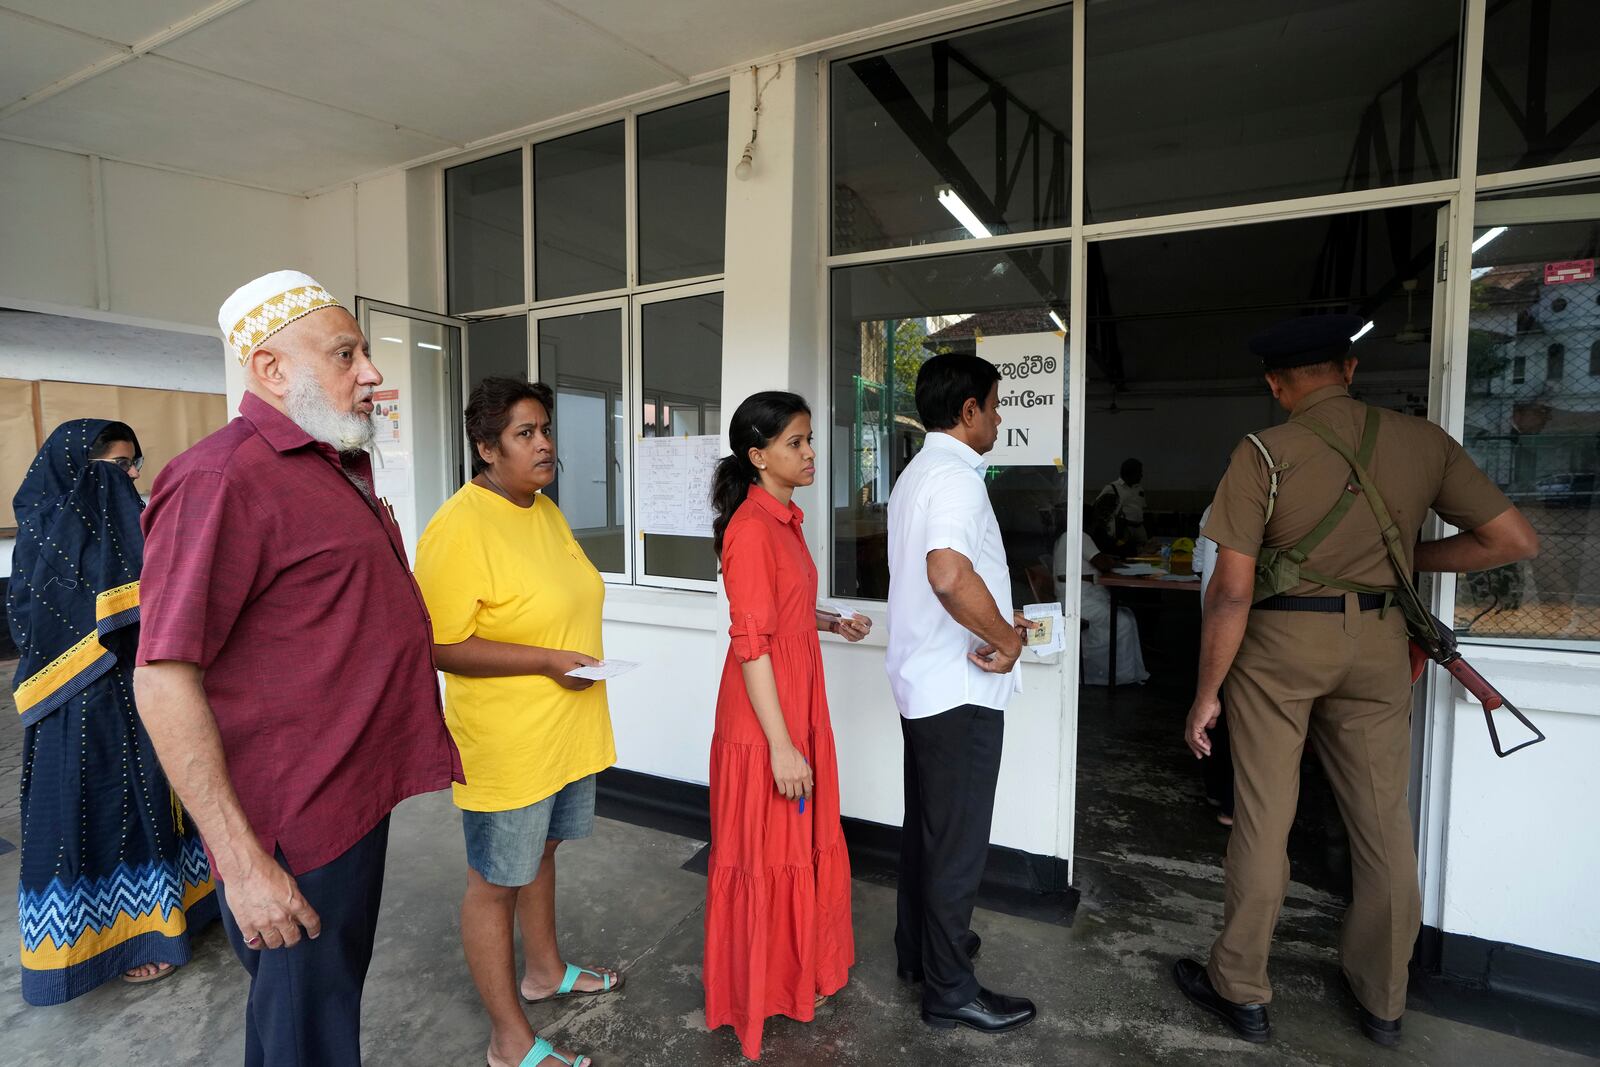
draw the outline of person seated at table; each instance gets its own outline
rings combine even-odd
[[[1077,570],[1083,582],[1081,615],[1084,625],[1080,640],[1082,671],[1081,683],[1087,685],[1107,685],[1110,677],[1109,663],[1111,606],[1109,592],[1095,581],[1097,577],[1111,572],[1117,562],[1096,544],[1093,533],[1106,517],[1105,512],[1116,503],[1115,498],[1103,497],[1095,502],[1086,521],[1082,543],[1082,560]],[[1120,606],[1117,623],[1117,685],[1141,684],[1150,677],[1144,665],[1136,620],[1130,608]],[[1058,600],[1066,604],[1066,582],[1070,574],[1067,556],[1067,537],[1064,533],[1057,541],[1054,550],[1054,571]]]

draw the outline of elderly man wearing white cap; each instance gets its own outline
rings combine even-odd
[[[174,788],[195,820],[214,862],[230,942],[252,978],[245,1028],[246,1067],[359,1064],[360,999],[376,926],[391,809],[407,797],[461,780],[460,761],[444,725],[431,657],[431,627],[394,522],[373,494],[370,458],[372,392],[381,381],[357,322],[325,289],[303,273],[280,270],[241,287],[222,306],[218,319],[231,356],[245,368],[246,391],[236,419],[180,456],[157,479],[144,517],[143,624],[135,678],[138,709]]]

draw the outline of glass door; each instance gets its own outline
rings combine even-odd
[[[367,337],[373,360],[384,379],[375,394],[373,461],[377,495],[389,501],[409,552],[414,557],[416,541],[435,512],[465,481],[463,370],[466,352],[464,320],[357,297],[357,316]]]

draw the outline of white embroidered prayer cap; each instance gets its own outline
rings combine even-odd
[[[313,278],[301,272],[290,270],[280,270],[262,276],[240,287],[222,304],[218,314],[218,322],[229,351],[242,366],[257,347],[294,321],[322,308],[343,305]]]

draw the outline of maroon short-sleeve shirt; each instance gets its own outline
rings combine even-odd
[[[460,761],[444,722],[432,656],[430,622],[406,559],[401,534],[382,503],[372,504],[344,474],[337,451],[315,441],[285,415],[248,393],[236,419],[171,462],[157,480],[143,520],[146,542],[141,584],[141,632],[137,662],[182,661],[200,666],[234,788],[263,849],[280,849],[295,875],[325,865],[363,837],[404,798],[462,781]],[[350,469],[371,486],[371,467],[363,454]]]

